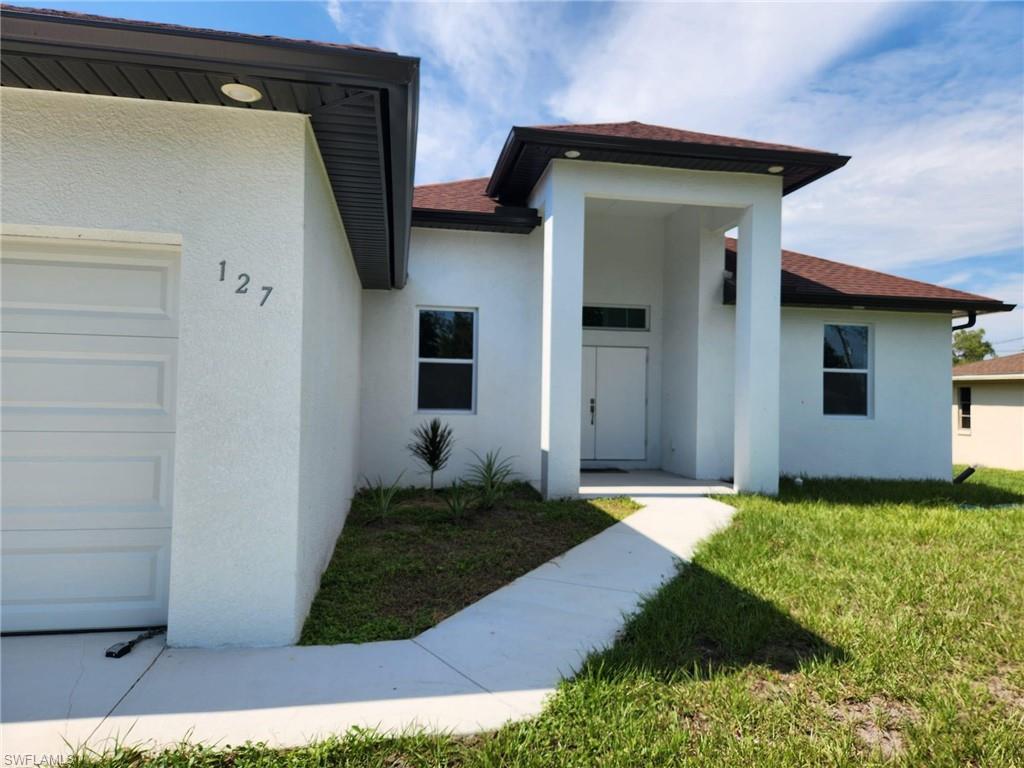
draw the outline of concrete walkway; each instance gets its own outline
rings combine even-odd
[[[128,743],[160,746],[188,739],[222,745],[256,741],[282,746],[297,745],[359,725],[391,731],[418,728],[466,733],[497,728],[508,721],[536,715],[561,678],[571,675],[590,651],[607,646],[642,599],[674,574],[678,559],[688,559],[697,543],[728,523],[733,508],[705,497],[706,493],[732,493],[728,486],[707,486],[660,472],[584,473],[580,494],[588,496],[631,495],[645,508],[410,640],[337,646],[210,650],[165,648],[159,638],[142,643],[120,660],[105,659],[103,649],[136,633],[101,633],[4,638],[0,644],[2,659],[2,739],[5,764],[53,763],[73,745],[85,744],[101,750],[116,738]]]

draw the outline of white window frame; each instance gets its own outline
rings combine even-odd
[[[956,388],[956,393],[957,397],[956,406],[957,431],[959,435],[970,436],[973,423],[973,387],[969,384],[958,384]],[[969,416],[971,426],[963,427],[963,403],[962,392],[965,388],[970,394],[968,405],[972,408]]]
[[[821,402],[822,414],[825,418],[847,420],[869,420],[874,418],[874,405],[873,401],[874,393],[873,373],[874,367],[874,342],[875,330],[873,324],[833,320],[823,323],[821,328],[819,354],[824,355],[825,335],[829,326],[850,326],[866,328],[868,333],[867,346],[867,368],[858,369],[850,368],[826,368],[822,359],[822,373],[820,382],[821,390]],[[867,383],[866,392],[866,412],[862,414],[831,414],[824,411],[825,404],[824,373],[865,374]]]
[[[413,400],[414,412],[428,414],[474,415],[477,411],[478,352],[479,344],[479,310],[475,307],[442,306],[434,305],[416,305],[414,315],[414,353]],[[473,342],[472,359],[431,358],[420,357],[420,314],[425,311],[468,312],[473,315]],[[421,363],[436,363],[472,366],[471,405],[470,409],[425,409],[419,407],[419,380]]]
[[[629,309],[643,309],[645,313],[645,326],[642,328],[632,328],[582,325],[583,330],[591,332],[640,333],[649,332],[651,327],[651,309],[650,305],[639,305],[620,303],[615,303],[593,302],[584,301],[582,307],[618,308]]]

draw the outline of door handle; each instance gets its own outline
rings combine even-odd
[[[596,398],[590,398],[589,403],[590,412],[591,420],[591,425],[595,425],[596,402]]]

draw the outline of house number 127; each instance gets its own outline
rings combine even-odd
[[[249,291],[250,276],[246,273],[240,273],[237,277],[239,283],[235,290],[235,294],[247,294]],[[266,303],[273,289],[272,286],[261,286],[260,290],[264,291],[259,303],[261,307]],[[222,282],[226,280],[226,260],[219,261],[220,271],[220,275],[219,280]]]

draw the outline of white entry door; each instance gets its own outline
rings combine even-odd
[[[582,377],[581,460],[642,460],[646,458],[646,388],[647,349],[631,347],[584,347]]]
[[[166,624],[172,501],[178,313],[178,248],[175,244],[25,234],[19,229],[2,234],[2,428],[2,625],[4,631],[88,629]]]

